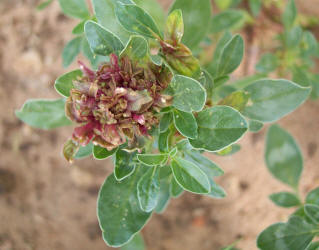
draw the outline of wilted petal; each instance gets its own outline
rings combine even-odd
[[[141,125],[144,125],[145,123],[145,119],[144,115],[141,115],[133,114],[133,119]]]
[[[127,99],[129,103],[128,104],[128,110],[133,111],[131,112],[141,113],[145,111],[149,108],[150,108],[153,102],[153,98],[152,98],[147,90],[139,91],[137,91],[129,90],[127,95],[126,96]]]
[[[81,146],[85,146],[93,139],[94,135],[94,128],[96,127],[94,123],[92,122],[90,122],[85,125],[75,128],[73,134],[73,139],[77,141]]]
[[[70,162],[72,162],[76,154],[79,149],[80,145],[75,141],[71,139],[69,139],[64,145],[63,150],[63,154],[66,160]]]
[[[90,81],[93,81],[95,78],[95,72],[88,68],[82,61],[78,61],[78,63],[80,66],[80,68],[84,75],[88,77]]]

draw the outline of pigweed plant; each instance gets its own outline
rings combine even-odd
[[[79,69],[62,75],[55,81],[55,89],[63,97],[56,100],[28,100],[16,114],[19,119],[36,128],[49,129],[70,125],[74,125],[74,131],[63,147],[63,154],[68,162],[92,155],[96,159],[100,160],[112,157],[115,166],[112,174],[107,177],[99,192],[97,213],[104,241],[110,246],[127,248],[131,245],[140,245],[143,241],[138,233],[154,213],[162,213],[170,200],[179,196],[185,191],[217,198],[225,197],[225,192],[214,180],[224,172],[202,153],[207,152],[223,155],[233,153],[239,149],[235,143],[248,131],[257,131],[264,123],[275,122],[301,105],[310,96],[311,88],[283,79],[263,79],[255,81],[242,88],[237,85],[228,91],[219,88],[230,79],[229,75],[240,65],[244,54],[243,37],[226,32],[219,40],[209,66],[201,60],[211,29],[207,23],[216,23],[216,17],[212,17],[211,0],[175,0],[167,16],[154,0],[92,0],[94,14],[90,14],[84,0],[59,0],[62,11],[67,15],[81,20],[72,32],[75,36],[63,49],[63,63],[66,68],[81,51],[89,60],[91,67],[79,61]],[[261,243],[264,233],[259,237],[258,246],[262,249],[293,249],[283,247],[283,241],[275,246]],[[47,1],[38,7],[43,8],[52,1]]]

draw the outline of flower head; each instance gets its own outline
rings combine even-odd
[[[71,162],[79,146],[86,146],[91,140],[94,144],[105,148],[111,150],[126,142],[132,145],[138,136],[149,136],[148,131],[154,126],[158,124],[158,113],[161,108],[170,105],[171,97],[163,94],[163,90],[167,88],[172,76],[165,67],[155,65],[150,63],[143,67],[132,61],[127,57],[123,57],[119,60],[115,54],[110,54],[110,62],[101,64],[96,72],[89,69],[83,63],[79,62],[84,76],[74,82],[74,87],[71,91],[65,107],[67,117],[80,125],[75,128],[72,137],[71,142],[66,143],[64,150],[65,157]]]

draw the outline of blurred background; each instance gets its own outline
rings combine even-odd
[[[109,160],[99,161],[88,158],[69,165],[61,156],[61,147],[71,133],[71,127],[48,131],[33,129],[19,121],[14,114],[14,110],[20,108],[27,98],[58,98],[53,86],[56,77],[78,66],[74,62],[67,70],[62,67],[61,53],[64,46],[72,37],[71,31],[77,22],[63,15],[57,1],[42,11],[36,11],[38,0],[0,0],[0,250],[67,250],[110,249],[103,242],[96,215],[96,201],[99,188],[106,176],[111,173],[113,167]],[[209,155],[226,173],[216,181],[227,191],[228,197],[221,200],[185,193],[180,198],[172,200],[163,214],[154,214],[142,232],[149,250],[217,250],[240,239],[236,247],[246,250],[256,249],[255,241],[258,233],[274,222],[286,220],[290,210],[276,207],[267,197],[272,193],[288,189],[271,177],[264,164],[264,137],[267,126],[255,134],[249,133],[240,142],[242,148],[239,153],[226,157]],[[319,138],[319,102],[308,101],[302,107],[279,122],[294,136],[300,145],[304,155],[305,165],[301,183],[301,191],[303,195],[311,189],[319,185],[319,154],[318,150]],[[254,73],[255,65],[264,49],[273,43],[273,36],[283,28],[269,17],[278,15],[278,9],[273,6],[263,10],[253,23],[246,25],[237,31],[244,36],[246,49],[244,61],[232,77],[237,78]],[[299,13],[305,16],[319,17],[318,0],[298,0],[297,4]],[[158,0],[165,9],[169,8],[171,0]],[[311,30],[319,37],[319,25]],[[246,8],[245,0],[240,8]],[[218,13],[218,8],[214,8],[214,12]]]

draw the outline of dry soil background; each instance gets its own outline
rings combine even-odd
[[[61,147],[71,132],[71,127],[48,132],[33,129],[17,120],[14,115],[14,110],[20,107],[27,98],[54,98],[58,97],[53,88],[54,79],[65,71],[62,67],[60,54],[64,44],[71,38],[70,32],[74,23],[60,13],[57,2],[43,12],[35,12],[36,0],[0,0],[0,190],[0,250],[92,250],[108,249],[102,240],[95,212],[98,189],[106,176],[111,172],[112,166],[109,161],[81,160],[70,166],[61,156]],[[241,142],[242,150],[233,156],[226,158],[211,156],[227,173],[217,181],[228,192],[228,197],[220,201],[187,193],[171,202],[164,214],[154,215],[143,231],[148,250],[217,250],[241,237],[238,247],[247,250],[256,249],[255,240],[258,233],[268,225],[277,221],[286,219],[289,211],[275,207],[266,197],[273,192],[285,190],[284,186],[275,181],[266,170],[263,160],[263,149],[265,128],[260,133],[246,135]],[[303,195],[312,188],[319,185],[319,153],[317,149],[319,142],[319,118],[318,114],[319,102],[309,101],[304,105],[279,123],[295,136],[301,146],[304,156],[305,167],[301,183],[301,191]],[[248,44],[244,66],[237,71],[237,75],[251,73],[253,66],[259,55],[261,48],[267,47],[266,36],[270,39],[277,29],[261,21],[258,28],[252,31],[247,29],[245,35]],[[304,13],[319,14],[318,0],[300,0],[300,6]]]

